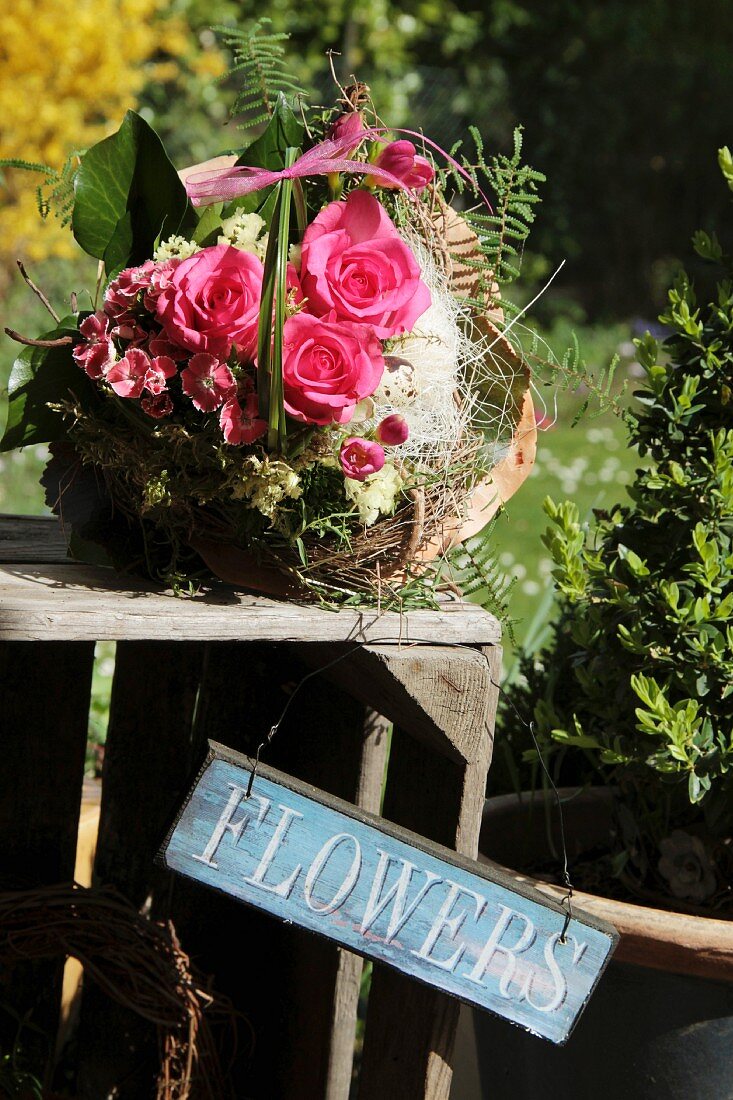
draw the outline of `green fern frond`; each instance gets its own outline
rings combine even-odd
[[[212,29],[220,35],[223,42],[233,53],[233,63],[229,71],[220,80],[235,78],[241,86],[231,110],[231,117],[246,116],[241,128],[249,129],[266,123],[272,115],[279,93],[296,96],[305,94],[305,90],[292,77],[288,71],[284,58],[285,52],[284,44],[290,37],[287,33],[267,30],[273,23],[269,18],[263,17],[255,22],[248,30],[217,25]]]
[[[54,170],[47,165],[18,158],[4,158],[0,160],[0,169],[5,168],[13,168],[28,171],[42,173],[45,175],[54,175]]]
[[[513,628],[516,621],[510,617],[509,596],[516,583],[517,577],[507,577],[494,556],[492,537],[496,523],[495,519],[481,532],[458,547],[449,555],[448,562],[465,598],[479,605],[492,614],[501,622],[512,645],[517,645]]]
[[[620,360],[618,355],[614,355],[608,364],[592,371],[582,357],[577,339],[574,333],[571,344],[559,358],[537,334],[533,333],[532,341],[527,353],[527,357],[537,375],[544,383],[558,388],[560,392],[584,393],[584,399],[572,422],[574,427],[587,413],[592,420],[608,411],[620,417],[624,414],[624,397],[628,388],[627,379],[615,393],[616,373]],[[595,407],[589,411],[592,400]]]
[[[74,181],[83,152],[76,150],[71,153],[60,170],[55,169],[50,166],[17,158],[0,159],[0,168],[12,168],[43,174],[44,181],[36,187],[36,201],[39,213],[45,219],[52,210],[64,226],[70,223],[74,200]]]
[[[539,201],[538,188],[545,179],[544,175],[522,162],[522,135],[520,127],[515,130],[512,156],[498,155],[486,160],[482,136],[475,127],[469,127],[474,149],[472,159],[460,153],[460,142],[452,151],[452,156],[460,158],[461,165],[471,180],[471,185],[455,170],[443,172],[444,182],[450,179],[460,193],[470,189],[476,197],[481,192],[489,192],[494,208],[490,213],[484,209],[465,211],[462,215],[479,240],[480,255],[472,261],[460,256],[461,264],[472,267],[482,273],[485,288],[504,287],[519,278],[523,248],[535,216],[534,208]],[[508,316],[516,315],[517,307],[501,296],[496,301]]]

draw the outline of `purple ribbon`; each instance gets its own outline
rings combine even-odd
[[[348,173],[369,175],[379,182],[409,192],[407,185],[396,176],[374,164],[354,160],[348,154],[365,139],[378,139],[383,133],[396,132],[418,138],[435,150],[475,188],[475,183],[469,173],[441,147],[422,135],[410,130],[391,131],[386,128],[373,128],[338,139],[326,139],[301,155],[290,167],[275,171],[256,167],[238,166],[191,174],[186,181],[186,190],[194,207],[217,201],[230,201],[277,183],[282,180],[335,173]],[[490,209],[489,201],[478,189]]]

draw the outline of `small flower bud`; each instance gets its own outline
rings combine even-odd
[[[397,446],[405,442],[409,435],[409,428],[407,422],[404,417],[398,414],[391,414],[381,421],[376,430],[376,438],[382,443],[388,446]]]

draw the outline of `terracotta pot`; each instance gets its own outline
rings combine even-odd
[[[612,922],[621,934],[619,948],[565,1047],[557,1049],[488,1014],[473,1013],[481,1088],[458,1092],[451,1100],[523,1100],[540,1096],[585,1100],[727,1100],[733,1097],[733,921],[694,916],[617,901],[577,892],[573,903]],[[508,796],[491,799],[486,805],[480,845],[482,861],[512,867],[547,858],[551,852],[545,823],[557,820],[553,810],[546,816],[542,798]],[[610,794],[600,788],[582,792],[562,791],[570,859],[608,839],[611,822]],[[564,893],[554,886],[510,870],[511,876],[555,897]]]

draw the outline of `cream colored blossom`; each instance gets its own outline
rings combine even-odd
[[[164,262],[173,258],[186,259],[201,250],[199,245],[180,236],[172,236],[160,244],[154,253],[153,259],[157,262]]]
[[[393,463],[387,463],[380,471],[371,475],[363,482],[345,478],[345,491],[347,498],[356,505],[361,522],[366,526],[370,526],[382,515],[390,515],[394,510],[398,496],[405,483]]]
[[[248,455],[245,460],[241,480],[234,487],[232,493],[234,499],[245,499],[266,518],[275,521],[277,510],[284,499],[297,500],[302,494],[302,487],[299,476],[291,466],[282,459],[265,456],[261,458],[255,455]]]
[[[233,215],[222,222],[222,231],[217,241],[219,245],[228,244],[264,259],[267,243],[267,234],[260,236],[265,226],[264,220],[256,213],[246,213],[243,208],[238,208]]]

